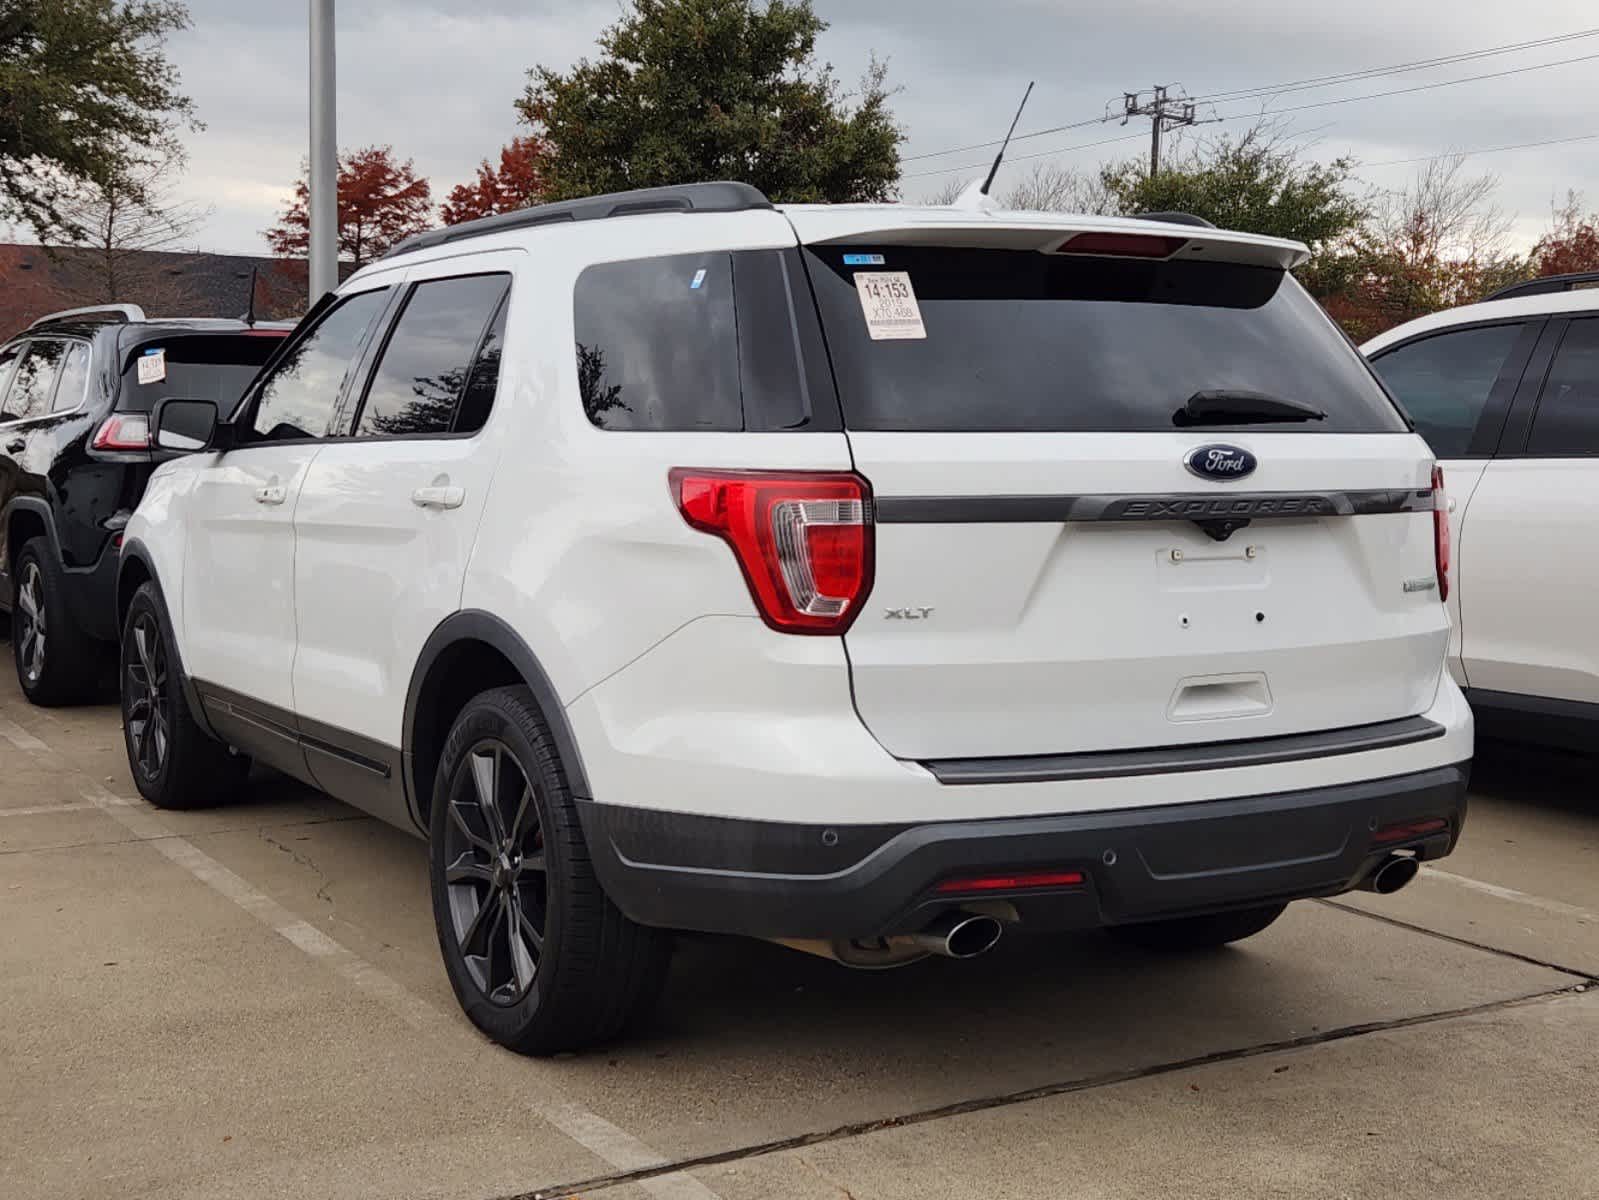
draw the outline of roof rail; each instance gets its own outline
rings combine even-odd
[[[1159,211],[1131,214],[1136,219],[1209,228],[1216,228],[1215,224],[1207,219],[1196,215],[1178,211]]]
[[[49,323],[70,321],[75,319],[105,323],[119,323],[142,322],[148,319],[141,307],[131,304],[112,304],[76,308],[48,314],[37,319],[30,324],[30,329]]]
[[[650,212],[684,212],[721,213],[773,208],[764,194],[749,184],[736,182],[708,182],[633,190],[551,203],[482,218],[412,236],[392,247],[383,258],[465,239],[555,222],[594,220]]]
[[[1548,276],[1512,285],[1499,289],[1485,297],[1485,301],[1489,301],[1544,294],[1550,294],[1599,287],[1599,271],[1590,271]]]

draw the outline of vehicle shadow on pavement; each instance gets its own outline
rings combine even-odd
[[[1471,790],[1474,795],[1566,813],[1589,814],[1599,821],[1599,802],[1596,798],[1595,778],[1599,775],[1599,758],[1574,752],[1488,739],[1479,739],[1473,764]]]

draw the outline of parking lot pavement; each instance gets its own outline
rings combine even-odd
[[[540,1194],[637,1197],[1150,1196],[1581,1195],[1599,1178],[1599,995],[1586,989],[1599,965],[1599,809],[1586,764],[1493,747],[1483,758],[1462,850],[1401,895],[1298,904],[1273,929],[1233,950],[1165,961],[1094,937],[1010,937],[989,957],[863,974],[761,943],[684,939],[659,1017],[638,1041],[582,1056],[534,1062],[491,1047],[459,1015],[437,959],[421,843],[286,782],[265,779],[206,813],[159,813],[132,799],[115,709],[32,710],[5,671],[0,701],[0,1196],[437,1196],[472,1200]]]

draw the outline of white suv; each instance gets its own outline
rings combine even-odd
[[[672,929],[751,934],[868,967],[983,952],[1009,923],[1040,930],[1106,926],[1145,946],[1214,946],[1264,929],[1291,899],[1397,886],[1455,845],[1464,815],[1473,721],[1447,671],[1433,458],[1357,355],[1288,273],[1305,248],[1194,223],[890,206],[775,208],[750,187],[722,182],[532,208],[412,239],[315,308],[224,423],[208,403],[169,399],[153,416],[158,444],[198,451],[161,468],[127,530],[120,587],[125,738],[139,790],[163,807],[213,802],[254,758],[427,839],[443,962],[469,1018],[503,1045],[540,1054],[609,1038],[646,1007],[663,976]]]
[[[1436,313],[1390,330],[1363,346],[1374,367],[1435,450],[1450,481],[1455,586],[1449,598],[1454,620],[1449,668],[1470,699],[1484,733],[1591,751],[1599,734],[1599,639],[1594,620],[1594,598],[1599,592],[1599,560],[1589,554],[1599,523],[1599,272],[1535,280],[1503,290],[1481,303]]]

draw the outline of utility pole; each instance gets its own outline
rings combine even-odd
[[[337,172],[334,0],[309,0],[310,89],[309,218],[308,272],[310,304],[338,286]]]
[[[1150,117],[1152,121],[1150,163],[1150,176],[1154,177],[1159,172],[1162,136],[1166,130],[1197,124],[1195,104],[1184,97],[1172,97],[1168,95],[1168,86],[1160,85],[1152,88],[1152,99],[1147,102],[1142,101],[1143,92],[1124,93],[1125,112],[1122,124],[1135,117]]]

